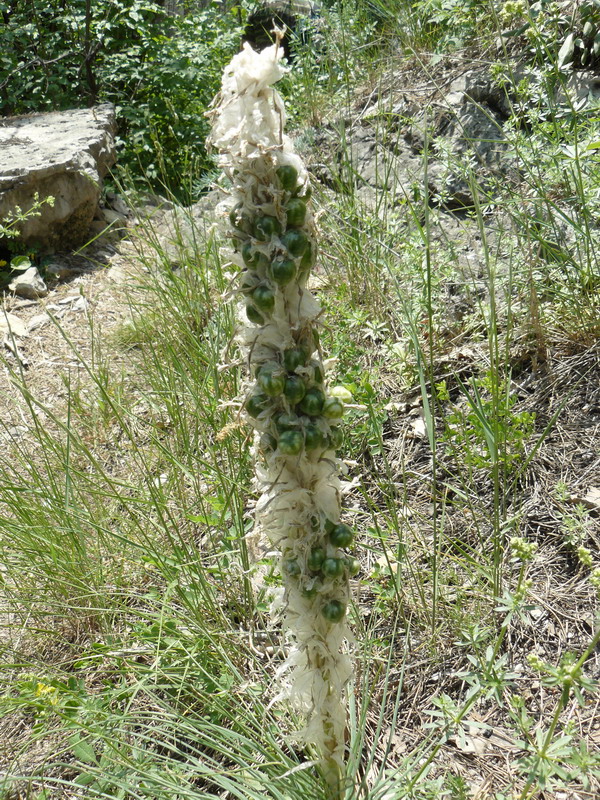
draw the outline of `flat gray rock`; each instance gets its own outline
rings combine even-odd
[[[30,115],[0,119],[0,219],[10,219],[17,207],[25,211],[30,208],[36,195],[41,199],[54,197],[54,205],[44,204],[38,214],[18,224],[20,245],[36,247],[45,252],[74,248],[86,241],[88,229],[97,208],[103,178],[116,159],[114,140],[115,128],[114,108],[109,103],[92,108]]]

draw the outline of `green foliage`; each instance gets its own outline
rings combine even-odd
[[[24,211],[17,205],[8,217],[0,221],[0,241],[3,245],[0,249],[0,290],[9,284],[13,277],[15,272],[25,271],[31,266],[34,253],[23,254],[19,245],[19,224],[31,217],[41,215],[40,209],[45,205],[54,206],[54,199],[51,195],[41,200],[36,192],[29,210]]]
[[[503,37],[506,42],[521,36],[534,60],[541,64],[553,64],[558,70],[571,67],[593,67],[600,58],[600,0],[587,0],[577,3],[559,3],[552,0],[539,0],[530,4],[520,0],[516,2],[509,0],[500,7],[498,15],[500,23],[504,25]]]
[[[239,45],[238,17],[226,12],[217,4],[179,16],[171,16],[158,4],[149,0],[113,0],[90,4],[88,14],[85,0],[33,0],[29,2],[19,0],[8,6],[0,4],[3,46],[0,56],[0,114],[6,115],[63,109],[109,101],[115,104],[119,126],[118,145],[121,163],[136,175],[142,172],[158,187],[163,181],[179,192],[185,183],[180,177],[193,169],[206,169],[212,164],[206,153],[204,143],[208,129],[203,114],[218,88],[222,69]]]
[[[516,397],[511,395],[501,388],[499,398],[494,398],[494,388],[490,375],[483,378],[471,381],[471,387],[461,384],[461,395],[460,402],[453,404],[445,417],[445,430],[443,438],[449,445],[452,452],[458,460],[468,466],[490,468],[497,460],[510,470],[515,461],[523,457],[525,443],[534,431],[535,415],[526,411],[514,412]],[[444,381],[437,386],[438,398],[443,401],[449,401],[449,395]]]

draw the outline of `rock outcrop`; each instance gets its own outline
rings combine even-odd
[[[41,200],[51,196],[55,199],[53,205],[45,204],[41,207],[39,215],[30,217],[16,226],[20,233],[19,249],[34,248],[44,252],[73,249],[86,241],[89,227],[97,208],[103,178],[116,159],[114,139],[115,129],[114,107],[108,103],[89,109],[81,109],[0,119],[0,220],[11,218],[17,207],[24,211],[30,209],[36,195]]]

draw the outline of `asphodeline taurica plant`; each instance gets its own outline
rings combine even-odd
[[[327,392],[318,334],[321,306],[306,285],[317,255],[309,179],[305,165],[284,133],[285,113],[283,102],[273,85],[284,73],[277,44],[258,53],[246,45],[224,70],[222,87],[211,112],[213,123],[211,143],[220,153],[220,164],[232,185],[227,203],[228,235],[232,245],[229,258],[239,271],[236,286],[240,320],[238,338],[249,365],[242,413],[255,431],[256,473],[260,497],[256,507],[256,526],[279,553],[283,587],[284,623],[292,638],[288,656],[278,675],[282,689],[277,699],[286,699],[306,714],[307,722],[299,738],[318,750],[322,771],[331,785],[339,785],[344,763],[346,720],[345,688],[351,673],[351,662],[346,652],[350,634],[346,619],[349,597],[349,580],[358,570],[358,563],[351,554],[353,530],[341,521],[340,464],[335,454],[343,439],[340,424],[344,409],[341,399]]]

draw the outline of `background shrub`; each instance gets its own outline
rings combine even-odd
[[[239,8],[230,9],[214,2],[204,8],[196,4],[178,15],[171,15],[160,4],[143,0],[103,0],[94,3],[84,0],[17,0],[10,4],[0,3],[3,46],[0,50],[0,115],[11,115],[84,106],[107,101],[115,103],[119,128],[120,163],[136,174],[144,173],[155,186],[165,183],[178,187],[179,193],[187,191],[186,182],[181,180],[181,174],[188,171],[193,160],[201,171],[210,165],[204,146],[207,128],[203,113],[218,88],[222,68],[239,46],[241,13]]]

